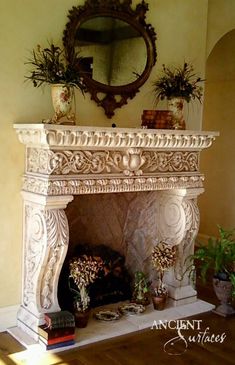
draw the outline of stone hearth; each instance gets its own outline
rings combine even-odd
[[[37,327],[43,323],[44,312],[60,311],[57,295],[58,282],[61,269],[67,253],[69,241],[69,225],[65,210],[76,194],[79,205],[79,196],[84,194],[125,193],[135,193],[135,202],[129,205],[124,227],[125,238],[128,243],[127,247],[128,265],[132,266],[133,251],[141,251],[139,257],[143,257],[141,265],[146,265],[154,240],[167,240],[169,244],[178,245],[179,258],[174,269],[166,277],[171,299],[171,307],[177,307],[196,301],[196,292],[191,285],[190,278],[182,275],[185,270],[185,259],[194,249],[194,240],[197,234],[199,225],[199,213],[197,205],[197,196],[203,192],[203,176],[199,170],[199,155],[201,150],[210,147],[217,133],[212,132],[134,129],[62,126],[39,124],[18,124],[14,125],[21,143],[26,144],[25,172],[23,178],[22,194],[24,201],[24,250],[22,302],[18,314],[18,327],[34,339],[38,340]],[[140,192],[146,192],[143,196]]]

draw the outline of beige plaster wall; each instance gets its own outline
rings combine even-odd
[[[235,29],[221,38],[212,51],[207,61],[206,74],[207,83],[206,81],[205,102],[203,120],[203,130],[216,130],[220,131],[220,137],[218,137],[212,148],[204,152],[201,157],[201,169],[206,175],[205,187],[206,191],[200,198],[201,223],[200,228],[201,233],[209,235],[217,235],[217,224],[227,228],[231,228],[235,227],[235,205],[233,204],[235,200],[235,149],[234,145],[235,135],[235,123],[234,119],[235,111],[235,65],[234,61],[235,47]]]
[[[208,23],[207,46],[207,57],[220,38],[233,29],[235,24],[235,0],[208,0]]]
[[[0,308],[20,303],[21,287],[22,231],[21,221],[22,217],[22,204],[20,195],[21,177],[24,167],[24,149],[17,140],[13,127],[13,123],[26,123],[39,122],[53,113],[49,93],[49,86],[43,89],[35,89],[29,84],[24,84],[24,77],[26,70],[24,63],[30,50],[38,44],[45,46],[48,39],[59,43],[67,20],[67,12],[73,6],[84,2],[80,0],[49,0],[45,2],[41,2],[34,0],[10,0],[0,2],[1,25],[0,36],[0,104],[1,116],[0,151],[1,165],[0,184],[1,188],[0,229]],[[203,75],[206,47],[207,7],[207,0],[149,0],[148,22],[153,24],[158,34],[157,48],[158,54],[158,61],[153,71],[150,79],[141,89],[134,99],[128,105],[117,111],[113,121],[120,127],[130,126],[134,127],[140,125],[140,120],[143,109],[153,109],[154,99],[152,93],[152,82],[163,63],[176,65],[187,60],[193,62],[197,72]],[[111,121],[106,119],[102,109],[97,107],[87,94],[85,98],[77,94],[77,124],[82,125],[90,125],[111,126]],[[201,106],[195,105],[189,109],[187,124],[189,129],[200,129]]]

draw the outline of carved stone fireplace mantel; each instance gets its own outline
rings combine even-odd
[[[26,145],[26,169],[23,181],[23,190],[49,196],[57,195],[102,193],[136,191],[162,190],[180,188],[197,188],[203,186],[203,176],[199,171],[199,153],[202,149],[210,147],[216,135],[216,132],[203,132],[160,130],[132,129],[65,126],[60,126],[40,124],[23,125],[15,125],[20,142]]]
[[[189,277],[183,277],[185,259],[193,250],[195,237],[198,231],[199,221],[199,214],[196,201],[198,195],[203,192],[203,175],[199,170],[199,155],[201,150],[210,147],[218,132],[134,129],[87,127],[38,124],[14,124],[21,143],[26,144],[25,172],[23,178],[22,194],[24,201],[24,269],[22,303],[18,315],[18,326],[37,340],[37,326],[43,322],[44,313],[60,310],[57,297],[57,289],[60,272],[67,252],[69,240],[69,227],[65,210],[67,204],[73,200],[75,195],[109,193],[140,192],[154,192],[154,208],[156,212],[156,231],[157,239],[167,239],[170,244],[179,246],[179,258],[173,271],[168,274],[167,279],[171,298],[174,305],[196,300],[196,293],[191,285]],[[126,235],[129,241],[134,241],[134,230],[130,229]],[[150,234],[146,240],[153,240]]]

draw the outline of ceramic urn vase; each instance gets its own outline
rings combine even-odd
[[[231,304],[232,296],[232,285],[231,281],[220,280],[217,278],[213,278],[213,287],[217,297],[219,299],[221,303],[214,311],[216,313],[222,316],[226,317],[235,314],[235,310],[232,306]]]
[[[71,113],[73,97],[74,95],[74,87],[63,84],[54,84],[51,86],[51,90],[52,102],[55,113],[53,119],[52,117],[52,122],[55,124],[63,124],[63,122],[61,122],[61,118],[64,118],[69,121],[72,119]]]
[[[185,130],[186,128],[183,112],[184,103],[184,99],[180,97],[176,97],[168,100],[168,108],[171,113],[171,119],[172,117],[171,124],[171,128],[174,129],[181,130]]]

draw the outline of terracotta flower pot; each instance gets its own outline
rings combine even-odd
[[[165,306],[166,306],[167,296],[165,295],[161,296],[152,296],[152,300],[153,304],[155,310],[164,310]]]
[[[74,312],[75,322],[76,327],[79,328],[83,328],[87,326],[89,318],[90,312],[90,310],[86,310],[85,312],[77,311]]]

